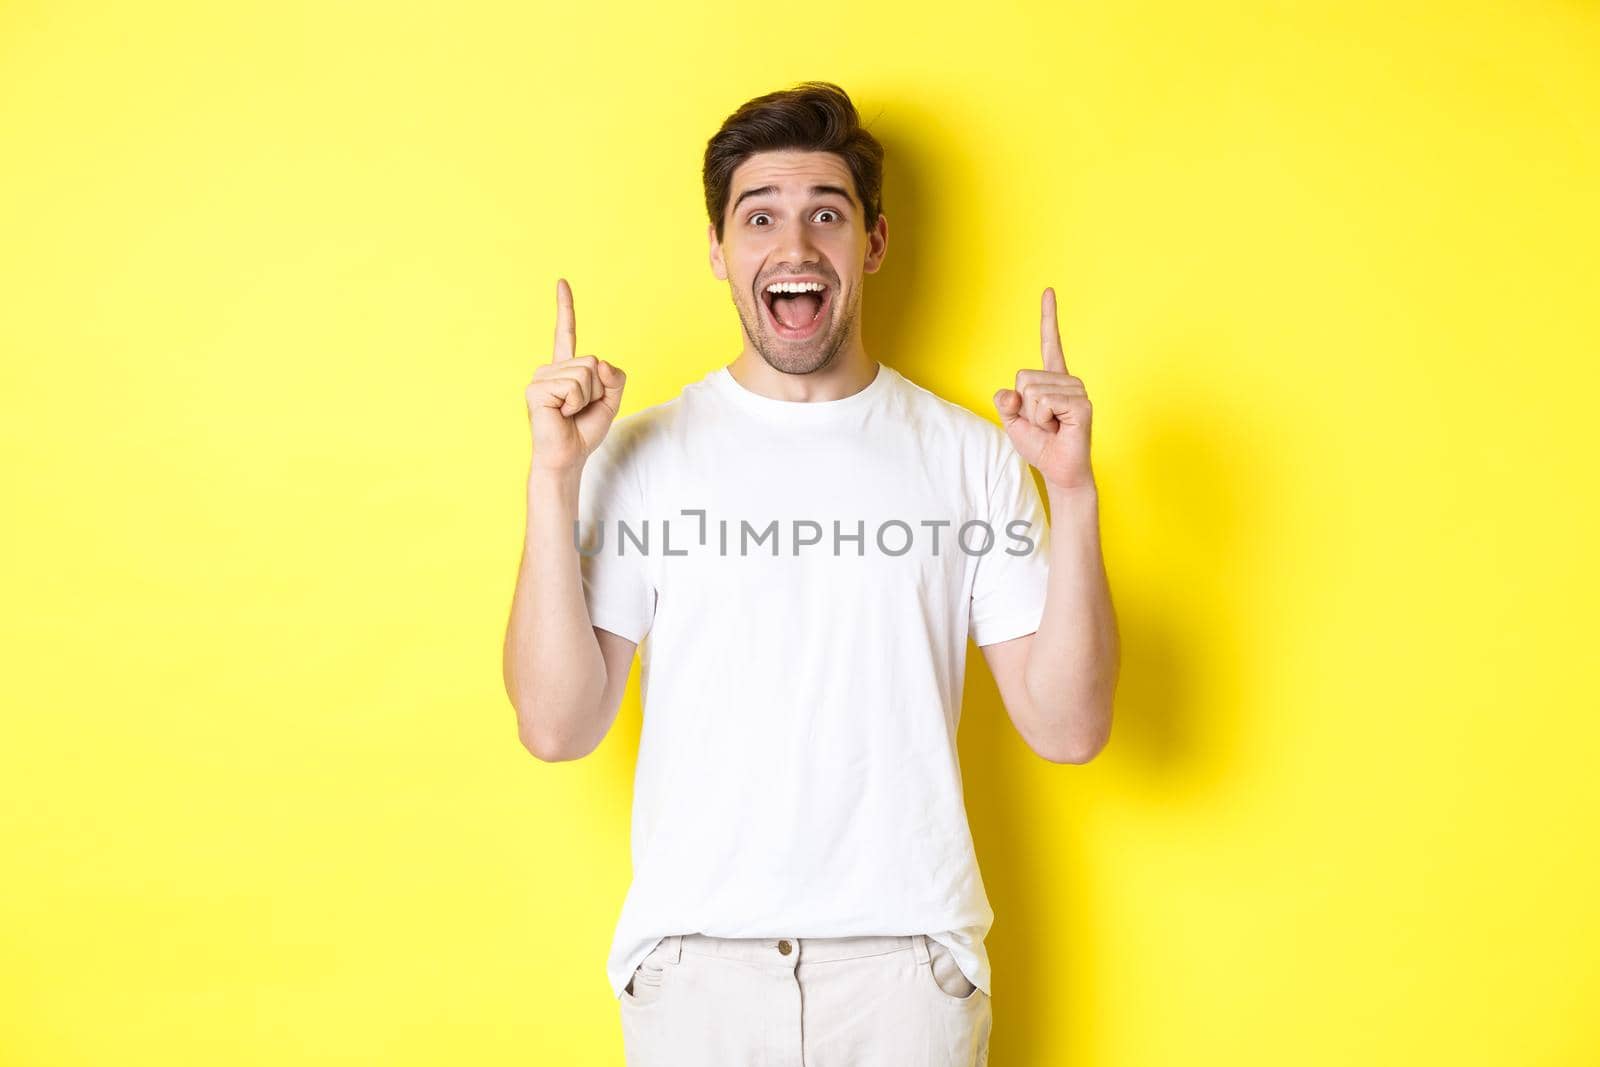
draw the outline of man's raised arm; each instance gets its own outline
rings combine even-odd
[[[528,750],[543,760],[574,759],[590,752],[605,735],[620,703],[635,643],[592,627],[584,597],[579,556],[573,534],[579,511],[579,489],[585,461],[604,439],[620,407],[625,375],[621,370],[591,355],[575,356],[575,320],[571,290],[563,278],[557,285],[558,309],[553,359],[539,366],[526,390],[532,440],[532,455],[527,486],[528,516],[522,557],[503,649],[504,684],[517,714],[519,738]]]

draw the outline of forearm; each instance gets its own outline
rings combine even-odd
[[[520,736],[525,746],[536,752],[557,752],[583,745],[596,725],[606,681],[606,668],[583,597],[580,561],[574,538],[581,470],[557,473],[534,467],[529,474],[527,530],[503,655],[504,684],[517,712]]]
[[[1097,491],[1093,488],[1066,491],[1050,489],[1051,539],[1047,596],[1043,618],[1031,644],[1024,677],[1035,721],[1036,736],[1055,738],[1061,750],[1074,754],[1078,762],[1086,761],[1103,747],[1110,734],[1113,698],[1120,662],[1119,637],[1101,550]]]

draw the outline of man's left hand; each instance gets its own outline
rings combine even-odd
[[[1048,486],[1056,491],[1093,490],[1095,485],[1090,464],[1090,441],[1092,409],[1082,380],[1067,373],[1058,327],[1054,290],[1046,287],[1042,300],[1041,325],[1042,370],[1024,369],[1017,371],[1014,389],[999,390],[993,398],[1003,426],[1020,455],[1041,472]]]

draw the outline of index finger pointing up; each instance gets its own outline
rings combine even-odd
[[[1054,288],[1045,288],[1042,300],[1041,327],[1041,347],[1044,369],[1048,371],[1067,372],[1058,326]]]
[[[562,277],[558,282],[558,313],[555,333],[552,363],[575,358],[575,319],[571,289],[566,280]]]

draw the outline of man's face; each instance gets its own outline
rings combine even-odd
[[[877,271],[886,247],[887,225],[882,215],[867,229],[849,168],[833,153],[795,150],[757,153],[736,167],[732,179],[722,241],[710,227],[711,261],[716,278],[728,281],[747,340],[770,366],[787,374],[808,374],[829,366],[858,329],[864,274]],[[823,290],[782,297],[767,290],[772,284],[802,280],[820,283]]]

